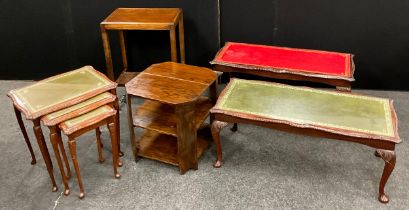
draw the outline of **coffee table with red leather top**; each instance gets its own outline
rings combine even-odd
[[[225,72],[236,72],[273,78],[317,82],[332,85],[342,90],[350,90],[354,72],[353,54],[323,51],[291,48],[251,44],[227,42],[210,63],[214,65],[214,70]]]

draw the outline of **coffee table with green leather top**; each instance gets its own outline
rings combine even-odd
[[[212,124],[212,133],[217,149],[217,158],[213,167],[222,167],[222,151],[219,132],[228,123],[242,123],[253,124],[274,129],[305,135],[321,137],[359,143],[372,147],[376,149],[375,155],[386,161],[379,188],[379,201],[388,202],[388,198],[384,191],[384,187],[395,165],[396,160],[395,145],[401,142],[398,134],[397,117],[390,99],[372,97],[334,91],[319,90],[305,87],[297,87],[275,83],[237,79],[233,79],[221,94],[215,106],[210,111],[215,120]]]
[[[15,112],[19,125],[31,154],[32,158],[32,164],[36,164],[36,161],[26,130],[22,121],[21,112],[23,112],[26,118],[33,121],[33,129],[42,155],[44,160],[53,185],[52,190],[56,192],[57,188],[53,173],[53,167],[40,125],[40,118],[45,115],[72,106],[105,92],[109,91],[116,95],[115,89],[118,85],[114,82],[110,81],[107,77],[90,66],[85,66],[79,69],[71,71],[39,81],[33,84],[19,89],[11,90],[7,95],[12,99]]]

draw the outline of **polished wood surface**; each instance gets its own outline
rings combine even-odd
[[[159,133],[152,130],[146,130],[142,135],[140,139],[140,147],[138,155],[142,157],[167,163],[172,165],[179,166],[178,151],[178,142],[177,138],[172,136]],[[204,151],[208,148],[211,142],[210,140],[211,138],[209,135],[210,132],[208,128],[205,128],[198,130],[197,139],[196,159],[199,159],[202,155]]]
[[[203,68],[199,68],[194,66],[169,62],[164,62],[166,63],[155,64],[147,68],[147,70],[142,72],[136,77],[130,81],[125,85],[127,93],[136,96],[172,105],[194,102],[202,95],[217,78],[216,73],[209,69]]]
[[[108,77],[114,80],[114,67],[113,67],[111,51],[107,30],[117,30],[119,34],[119,42],[121,51],[123,68],[122,72],[116,80],[118,84],[123,85],[138,74],[129,72],[126,47],[126,30],[169,30],[170,44],[170,59],[174,62],[178,62],[177,39],[176,30],[178,30],[179,40],[180,63],[185,63],[185,54],[184,33],[183,14],[182,9],[176,8],[116,8],[100,25],[105,57]]]
[[[177,119],[178,117],[175,112],[175,107],[165,104],[154,101],[146,100],[143,104],[138,107],[133,116],[133,122],[134,126],[143,128],[151,130],[176,137],[177,135]],[[194,127],[197,129],[202,125],[209,113],[209,111],[213,106],[212,102],[208,98],[204,97],[200,97],[194,105],[195,114],[193,117]]]
[[[115,30],[165,30],[175,26],[178,23],[182,10],[178,8],[118,8],[112,12],[105,20],[101,22],[101,25],[104,25],[106,29]]]
[[[376,149],[375,155],[382,158],[385,162],[385,165],[379,186],[379,195],[378,200],[383,203],[387,203],[389,201],[389,197],[384,193],[384,188],[388,179],[394,168],[396,161],[395,145],[400,142],[399,136],[397,134],[397,119],[396,114],[391,103],[391,114],[395,138],[382,136],[366,135],[362,134],[356,135],[352,131],[338,132],[333,132],[329,129],[318,129],[312,126],[300,125],[295,122],[290,122],[281,120],[277,120],[252,114],[242,112],[217,109],[211,109],[211,115],[214,120],[211,127],[213,139],[216,145],[217,158],[213,165],[214,167],[218,168],[222,166],[222,149],[220,137],[220,131],[229,123],[236,123],[251,124],[269,128],[302,135],[313,136],[322,138],[342,140],[343,141],[359,143],[372,147]],[[217,103],[222,100],[225,95],[229,90],[229,86],[227,86],[225,90],[220,95]]]
[[[128,114],[131,144],[135,159],[140,156],[179,166],[180,174],[184,174],[188,169],[197,169],[198,155],[200,155],[207,146],[199,140],[197,131],[203,123],[216,99],[217,93],[217,75],[212,70],[188,65],[168,62],[152,65],[125,85],[127,93]],[[134,114],[132,114],[131,97],[135,96],[145,99],[145,103],[138,107]],[[139,140],[135,137],[134,127],[141,127],[147,130]],[[202,95],[208,88],[210,92],[210,100]]]

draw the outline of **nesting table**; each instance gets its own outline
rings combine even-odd
[[[65,73],[43,80],[22,88],[10,91],[8,95],[12,100],[16,115],[19,125],[30,151],[32,158],[32,165],[36,162],[26,130],[23,123],[21,112],[25,115],[26,119],[33,121],[33,128],[39,147],[47,168],[52,184],[52,190],[56,192],[57,186],[54,177],[52,164],[40,124],[41,117],[53,112],[69,107],[105,92],[109,91],[116,96],[116,89],[117,84],[109,80],[107,77],[90,66],[86,66],[79,69]],[[54,130],[51,130],[50,136],[57,135]],[[119,131],[118,133],[118,140],[119,138]]]
[[[214,70],[232,73],[236,72],[279,79],[306,81],[323,83],[335,86],[340,90],[350,91],[352,80],[353,82],[354,67],[353,54],[313,50],[271,46],[231,42],[227,42],[210,63],[214,65]]]
[[[171,61],[177,62],[177,57],[176,27],[178,27],[179,33],[179,40],[180,60],[181,64],[185,62],[184,28],[183,21],[183,14],[182,9],[178,8],[118,8],[109,15],[100,25],[107,69],[107,75],[111,80],[115,80],[111,52],[107,30],[116,30],[119,34],[119,42],[122,56],[123,70],[120,76],[116,80],[118,84],[123,85],[138,74],[138,72],[134,72],[128,71],[128,64],[124,32],[128,30],[169,30],[170,34],[171,57]]]
[[[214,120],[211,128],[217,151],[217,158],[213,167],[222,167],[222,151],[219,132],[228,123],[240,123],[253,124],[269,128],[305,135],[314,136],[363,144],[376,149],[375,155],[385,160],[385,165],[379,186],[379,201],[386,203],[390,200],[384,191],[385,185],[394,168],[396,160],[395,145],[401,142],[398,133],[398,122],[396,114],[390,99],[372,97],[336,91],[327,91],[303,87],[297,87],[275,83],[233,79],[220,95],[216,105],[211,110]]]
[[[164,62],[166,63],[154,64],[139,74],[125,85],[127,94],[128,114],[131,145],[135,158],[140,156],[178,166],[181,174],[184,174],[188,169],[198,169],[198,159],[209,144],[205,135],[210,132],[201,132],[201,126],[209,114],[209,111],[215,102],[217,95],[217,76],[215,72],[209,69],[188,65],[171,62]],[[132,97],[137,97],[145,99],[143,104],[139,106],[134,112],[132,109]],[[140,138],[136,139],[134,127],[144,128],[144,132]],[[210,93],[209,97],[202,96],[208,88]]]

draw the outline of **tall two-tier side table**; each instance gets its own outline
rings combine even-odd
[[[209,110],[215,103],[217,96],[217,74],[212,70],[205,68],[170,62],[155,64],[149,67],[126,84],[130,137],[133,152],[136,159],[139,156],[159,161],[178,166],[181,174],[184,174],[188,169],[198,169],[198,159],[209,145],[206,136],[210,132],[203,132],[202,125],[209,114]],[[145,99],[143,104],[138,106],[134,113],[131,104],[131,97],[137,97]],[[136,141],[134,127],[144,128],[144,132]],[[209,97],[203,96],[203,93],[209,89]]]
[[[176,27],[179,27],[180,62],[185,63],[184,27],[183,22],[183,14],[182,9],[178,8],[117,8],[100,24],[107,69],[107,75],[111,80],[115,80],[111,52],[107,30],[117,30],[119,34],[119,40],[122,58],[123,70],[119,77],[116,80],[119,85],[123,85],[136,76],[139,72],[130,72],[128,68],[128,63],[125,42],[125,36],[124,31],[129,30],[170,30],[171,61],[177,62]]]

